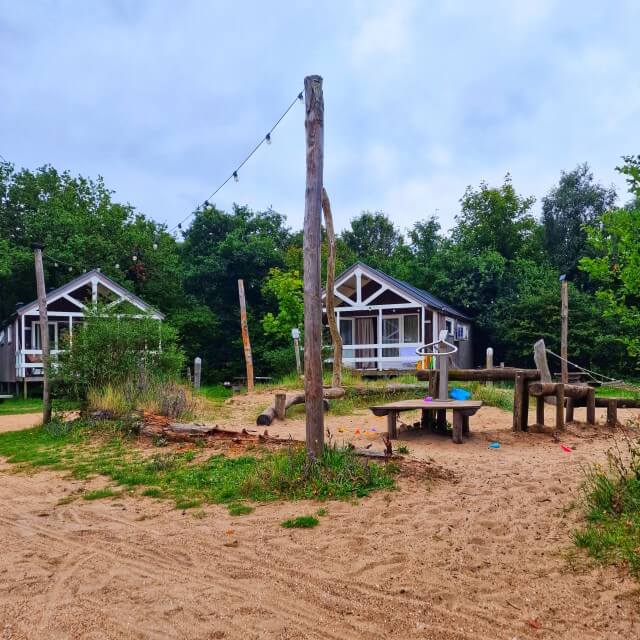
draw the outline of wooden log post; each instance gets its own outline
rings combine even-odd
[[[454,443],[459,444],[463,444],[463,417],[461,412],[454,409],[452,419],[452,438]]]
[[[529,381],[533,381],[540,380],[540,372],[536,369],[520,369],[512,367],[495,367],[492,369],[466,369],[450,368],[448,372],[449,381],[476,381],[480,382],[493,381],[513,381],[517,372],[522,373],[525,379]],[[416,375],[418,380],[425,381],[430,379],[433,372],[437,370],[417,370]]]
[[[564,274],[561,278],[561,363],[561,382],[567,385],[569,381],[568,374],[568,291],[568,283]]]
[[[522,419],[524,407],[524,400],[526,381],[523,373],[519,371],[515,373],[514,397],[513,420],[512,428],[514,432],[523,431],[523,421]]]
[[[535,397],[556,395],[558,385],[563,383],[552,383],[534,382],[529,385],[529,393]],[[570,397],[576,399],[582,399],[586,398],[591,388],[586,385],[577,385],[569,384],[564,386],[564,393],[565,397]]]
[[[335,314],[334,295],[333,296],[335,276],[336,246],[333,220],[330,203],[326,190],[322,188],[322,207],[324,214],[327,238],[328,251],[327,260],[326,289],[326,308],[327,320],[333,345],[332,387],[340,387],[342,384],[342,354],[343,350],[341,337]]]
[[[544,397],[540,396],[536,398],[536,426],[538,430],[542,430],[544,427],[545,417],[544,410],[545,404]]]
[[[617,411],[617,399],[607,399],[607,410],[606,425],[610,427],[616,426],[618,422]]]
[[[389,439],[397,439],[397,413],[394,411],[390,411],[387,415],[387,430]]]
[[[247,390],[250,394],[254,389],[254,374],[251,347],[249,337],[247,318],[245,293],[243,280],[239,278],[238,285],[240,306],[241,324],[242,339],[246,364]]]
[[[446,433],[446,409],[437,409],[436,412],[437,419],[436,424],[436,431],[440,433]]]
[[[52,410],[50,393],[49,372],[49,354],[50,350],[49,343],[48,319],[46,293],[43,264],[42,256],[42,252],[44,245],[35,242],[30,245],[34,252],[35,271],[40,323],[40,341],[42,353],[43,381],[43,424],[50,422]],[[25,398],[26,396],[26,368],[25,370]]]
[[[592,425],[596,425],[596,415],[595,411],[596,405],[595,401],[596,397],[595,390],[594,388],[589,388],[586,399],[586,418],[587,424]]]
[[[304,370],[306,403],[306,442],[309,456],[316,460],[322,454],[324,443],[324,422],[322,398],[322,362],[321,355],[322,323],[321,284],[321,221],[323,174],[324,114],[322,78],[316,75],[305,77],[306,182],[303,236],[304,286]]]
[[[493,350],[490,346],[486,350],[486,365],[485,365],[487,370],[493,369]],[[493,382],[491,381],[487,381],[485,386],[493,386]]]
[[[277,393],[275,396],[275,411],[276,417],[280,420],[284,420],[286,411],[286,393]]]
[[[291,330],[293,341],[294,349],[296,365],[296,370],[298,375],[301,375],[302,371],[300,354],[300,350],[299,341],[300,333],[298,328],[294,328]]]
[[[574,421],[574,417],[575,399],[570,397],[566,398],[566,416],[565,420],[567,424]]]
[[[201,385],[201,373],[202,361],[200,357],[196,357],[194,360],[194,364],[193,385],[194,389],[199,390]]]
[[[529,384],[523,374],[522,402],[521,405],[521,428],[524,432],[528,431],[529,405],[529,400],[530,396],[529,391]]]
[[[563,431],[565,427],[564,416],[565,392],[565,384],[558,384],[556,387],[556,430]]]

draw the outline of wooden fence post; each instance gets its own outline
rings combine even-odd
[[[286,393],[277,393],[275,396],[275,413],[277,418],[281,420],[285,420],[286,404]]]
[[[493,350],[490,346],[486,350],[486,369],[492,369],[493,367]],[[493,386],[493,382],[492,381],[488,381],[484,384],[487,386]]]
[[[595,425],[596,421],[595,406],[595,388],[590,388],[587,393],[586,402],[586,412],[587,424]]]
[[[524,399],[526,380],[523,372],[518,371],[515,375],[514,394],[513,423],[512,427],[513,431],[523,431],[523,419]]]
[[[561,382],[567,385],[569,381],[568,374],[568,296],[568,283],[564,274],[561,278],[561,363]]]
[[[606,422],[607,426],[614,427],[618,423],[617,414],[617,399],[609,399],[607,402],[607,415]]]
[[[538,396],[540,397],[536,397],[536,424],[537,430],[541,430],[544,428],[545,416],[544,410],[545,408],[545,400],[543,396]]]
[[[42,354],[43,380],[43,424],[50,422],[52,410],[51,403],[49,381],[49,354],[50,350],[49,343],[48,317],[42,253],[44,246],[35,242],[30,245],[34,252],[35,271],[38,301],[40,325],[40,339]],[[26,396],[26,368],[25,370],[25,398]]]
[[[564,384],[557,384],[556,391],[556,429],[561,431],[565,429],[564,414],[565,393]]]
[[[246,364],[247,390],[250,394],[254,389],[254,374],[251,347],[249,337],[247,319],[246,304],[244,286],[243,280],[239,278],[238,283],[241,318],[241,327],[244,352]]]
[[[319,75],[304,77],[305,95],[306,173],[305,209],[303,235],[304,287],[304,364],[306,419],[306,442],[309,456],[315,459],[322,454],[324,442],[324,426],[322,384],[322,358],[321,354],[322,340],[321,267],[321,231],[323,172],[324,110],[322,79]]]
[[[194,360],[193,384],[194,389],[199,390],[201,385],[201,369],[202,361],[200,357],[196,357]]]

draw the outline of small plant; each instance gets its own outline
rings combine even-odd
[[[54,437],[62,437],[66,436],[70,433],[73,428],[73,423],[69,422],[64,422],[60,417],[55,416],[43,427],[46,433]]]
[[[150,487],[142,491],[142,495],[148,497],[160,498],[164,495],[162,491],[159,487]]]
[[[323,517],[327,515],[328,513],[328,512],[327,508],[326,508],[322,507],[324,508],[319,508],[316,513],[317,516]]]
[[[408,446],[403,444],[396,447],[396,452],[400,454],[406,455],[410,454],[410,450]]]
[[[176,509],[180,509],[184,510],[193,508],[198,507],[202,504],[201,500],[190,498],[181,497],[176,500],[175,505]]]
[[[88,492],[82,495],[83,499],[88,501],[106,498],[118,496],[119,494],[110,488],[104,488]]]
[[[253,512],[254,508],[248,505],[240,503],[232,503],[227,506],[230,516],[236,516],[245,515]]]
[[[176,465],[176,459],[174,455],[169,453],[165,454],[155,453],[146,464],[146,471],[153,473],[168,471],[174,469]]]
[[[307,515],[305,516],[301,516],[291,519],[284,520],[281,524],[282,527],[287,528],[313,528],[319,524],[319,520],[313,516]]]

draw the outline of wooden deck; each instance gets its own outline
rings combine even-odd
[[[482,401],[468,400],[463,401],[453,400],[442,401],[436,400],[428,402],[421,400],[405,400],[369,407],[375,416],[387,416],[388,438],[397,439],[397,416],[402,411],[422,410],[422,428],[430,428],[442,432],[446,431],[446,410],[452,410],[453,441],[458,444],[463,443],[463,435],[469,434],[469,417],[475,414],[482,405]]]

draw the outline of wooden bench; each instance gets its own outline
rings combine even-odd
[[[463,435],[469,434],[469,417],[475,414],[482,405],[482,401],[468,400],[451,400],[445,401],[435,400],[428,402],[421,400],[405,400],[369,407],[375,416],[387,416],[388,438],[397,439],[397,416],[402,411],[422,410],[422,427],[434,426],[433,413],[437,415],[436,428],[443,432],[446,427],[446,411],[451,410],[453,414],[452,424],[453,428],[452,433],[453,442],[459,444],[463,442]]]

